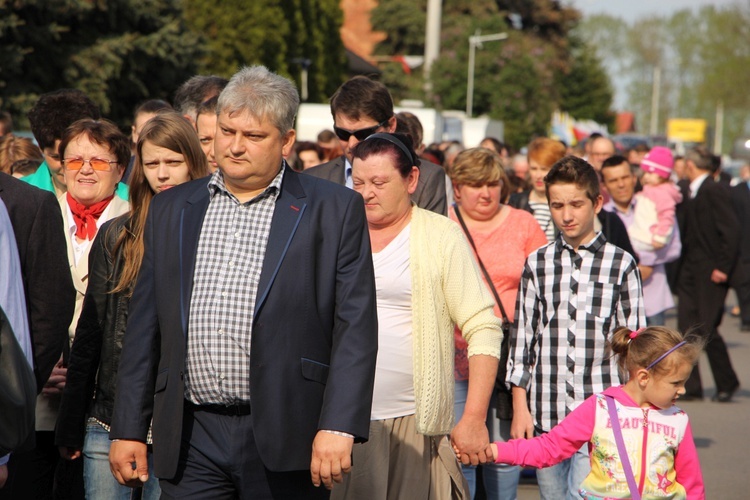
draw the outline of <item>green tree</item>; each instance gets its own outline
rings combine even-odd
[[[295,79],[299,87],[302,83],[303,60],[309,61],[307,89],[310,101],[320,101],[329,97],[346,77],[346,63],[345,50],[338,34],[342,23],[342,13],[336,0],[256,0],[252,2],[241,0],[226,0],[222,2],[211,0],[184,0],[186,22],[195,31],[203,34],[206,40],[206,52],[200,61],[200,72],[229,77],[243,65],[263,64],[271,70]]]
[[[572,50],[570,33],[577,23],[581,14],[555,0],[444,0],[441,31],[441,53],[432,70],[433,97],[427,103],[440,109],[464,109],[466,101],[469,48],[468,38],[478,31],[482,34],[507,32],[509,36],[505,41],[488,42],[476,51],[473,110],[476,115],[485,114],[504,121],[507,142],[516,147],[524,146],[533,136],[545,134],[553,110],[560,106],[610,120],[611,90],[597,58],[586,55],[583,47],[579,53]],[[377,53],[383,55],[421,55],[424,49],[425,0],[406,3],[395,0],[381,0],[372,15],[373,28],[386,32],[386,39],[377,46]],[[396,99],[409,98],[425,99],[420,71],[406,76],[398,65],[384,66],[383,82],[388,85]],[[584,109],[584,101],[576,96],[579,92],[592,92],[596,94]]]
[[[661,70],[658,131],[666,131],[666,121],[671,117],[703,118],[715,127],[715,115],[718,104],[725,108],[722,148],[726,152],[733,139],[748,132],[747,115],[750,110],[750,97],[740,83],[750,77],[750,49],[746,41],[750,38],[750,8],[745,5],[734,4],[720,7],[707,6],[699,10],[683,9],[666,18],[644,18],[628,24],[619,19],[606,16],[595,16],[584,21],[581,26],[581,34],[588,44],[597,46],[600,54],[608,60],[610,71],[620,80],[627,79],[627,108],[634,112],[641,127],[650,122],[652,109],[651,102],[654,85],[654,67]]]
[[[371,13],[371,23],[373,30],[385,33],[386,38],[376,46],[375,53],[383,55],[420,55],[424,53],[425,45],[426,14],[427,0],[417,0],[410,2],[404,2],[400,0],[380,0],[377,7]]]
[[[560,95],[559,108],[577,119],[589,119],[606,125],[611,128],[614,124],[614,114],[611,109],[613,100],[613,92],[608,75],[595,51],[588,47],[579,39],[572,37],[571,42],[572,48],[571,53],[572,61],[569,71],[559,73],[558,84]]]
[[[11,112],[22,127],[26,127],[25,114],[41,93],[65,87],[78,88],[89,94],[100,106],[104,114],[122,126],[129,125],[133,108],[139,101],[149,98],[168,98],[177,86],[195,71],[195,61],[200,53],[199,40],[183,26],[180,2],[175,0],[84,1],[68,0],[0,0],[0,105]]]
[[[375,48],[375,54],[382,56],[402,56],[406,55],[423,56],[425,48],[426,13],[427,0],[418,0],[411,2],[404,2],[400,0],[380,0],[377,7],[371,12],[371,23],[373,30],[385,33],[386,37]],[[415,69],[411,74],[407,74],[399,62],[394,61],[381,64],[382,73],[381,80],[389,89],[396,102],[406,98],[423,100],[425,96],[423,91],[424,81],[422,67]]]
[[[285,57],[289,63],[288,73],[295,78],[301,89],[303,64],[309,63],[307,90],[310,102],[325,102],[347,77],[347,62],[343,43],[338,35],[343,21],[343,14],[336,0],[284,0],[282,4],[286,17],[290,23],[290,29],[287,38],[288,51]]]
[[[189,27],[204,36],[206,52],[199,61],[200,73],[211,74],[229,77],[243,65],[262,64],[274,71],[289,74],[285,55],[287,51],[286,38],[289,32],[289,23],[281,4],[274,0],[257,0],[250,2],[242,0],[226,0],[219,2],[212,0],[184,0],[185,19]]]

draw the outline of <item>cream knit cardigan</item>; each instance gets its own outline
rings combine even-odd
[[[413,366],[416,407],[415,415],[417,431],[425,435],[449,434],[452,429],[454,417],[454,324],[458,325],[468,343],[468,356],[489,355],[499,359],[502,336],[501,321],[493,314],[494,299],[483,281],[471,250],[458,225],[448,218],[414,206],[412,210],[410,242],[410,263],[412,288]]]

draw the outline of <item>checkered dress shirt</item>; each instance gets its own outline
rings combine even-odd
[[[616,360],[607,346],[615,329],[623,325],[634,330],[646,325],[640,275],[632,255],[609,243],[600,232],[593,240],[579,247],[578,253],[559,236],[555,241],[531,254],[527,259],[518,292],[514,327],[511,336],[507,383],[526,388],[530,397],[530,410],[538,430],[548,431],[588,397],[620,382]]]
[[[189,314],[185,390],[185,397],[193,403],[230,405],[250,402],[250,352],[252,328],[257,290],[274,212],[275,202],[280,190],[284,171],[282,167],[278,174],[264,191],[248,202],[242,203],[226,189],[220,170],[214,173],[208,184],[210,201],[202,226],[198,244]]]

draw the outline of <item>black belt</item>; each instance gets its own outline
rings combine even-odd
[[[227,416],[245,416],[251,414],[251,405],[249,404],[226,405],[216,404],[202,404],[198,405],[186,400],[185,403],[187,408],[193,411],[202,411],[215,414]]]

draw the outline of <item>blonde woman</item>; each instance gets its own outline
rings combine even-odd
[[[450,173],[456,204],[449,209],[449,217],[460,224],[465,236],[474,249],[474,255],[480,268],[486,269],[485,283],[496,298],[494,313],[508,325],[513,323],[517,290],[527,255],[548,242],[533,215],[503,203],[510,193],[510,184],[499,157],[495,152],[485,148],[475,148],[461,152],[456,158]],[[509,439],[512,410],[510,393],[504,386],[505,365],[508,357],[508,335],[502,344],[498,378],[486,424],[494,441]],[[520,467],[492,463],[483,466],[485,488],[489,499],[515,499]],[[455,333],[456,347],[456,413],[461,416],[468,391],[468,381],[471,375],[466,353],[466,344],[459,330]],[[475,489],[475,472],[473,468],[463,467],[473,496]]]

